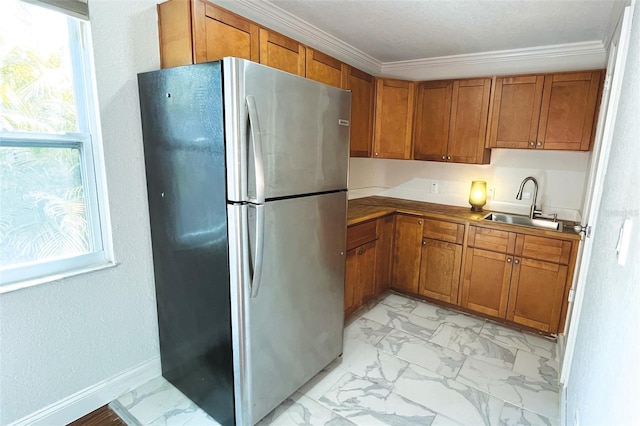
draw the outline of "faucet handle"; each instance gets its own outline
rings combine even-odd
[[[532,219],[537,217],[538,216],[542,215],[542,210],[538,210],[534,204],[532,207],[530,218],[531,217]]]

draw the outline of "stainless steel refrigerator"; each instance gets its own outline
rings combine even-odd
[[[350,105],[351,93],[235,57],[224,60],[139,74],[139,86],[163,376],[222,424],[250,425],[254,424],[342,353],[343,310]]]

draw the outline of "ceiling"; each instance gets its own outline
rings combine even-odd
[[[619,11],[621,7],[613,7],[617,0],[369,0],[264,0],[318,29],[331,35],[377,61],[385,63],[441,57],[573,43],[606,41],[612,32],[610,15]]]

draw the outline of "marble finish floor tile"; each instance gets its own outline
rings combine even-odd
[[[363,310],[348,320],[344,333],[343,355],[330,364],[261,421],[258,425],[319,425],[324,426],[361,425],[430,425],[434,426],[477,425],[558,425],[559,411],[558,366],[555,341],[508,328],[492,322],[455,312],[394,293],[385,293],[370,310]],[[117,402],[136,424],[160,426],[201,426],[218,425],[215,421],[163,378],[159,377],[118,398]]]
[[[459,353],[398,330],[394,330],[381,340],[375,347],[411,363],[419,365],[449,378],[454,378],[462,366],[465,357]]]
[[[422,338],[427,339],[433,334],[440,324],[438,322],[422,317],[417,316],[407,312],[397,310],[384,304],[379,304],[362,315],[365,318],[374,321],[384,325]]]
[[[556,359],[556,341],[531,334],[508,328],[492,322],[487,321],[481,330],[480,334],[484,335],[501,345],[529,352],[550,359]]]
[[[559,374],[559,363],[554,359],[549,359],[521,350],[519,350],[516,356],[513,371],[529,377],[544,381],[553,386],[558,386]]]
[[[408,362],[404,361],[373,346],[363,342],[359,342],[347,351],[344,352],[341,360],[339,360],[335,368],[322,377],[320,381],[316,382],[315,377],[309,382],[301,387],[300,391],[315,400],[319,400],[321,396],[345,374],[348,372],[370,381],[386,389],[390,389],[400,375],[408,366]]]
[[[459,423],[455,421],[440,414],[437,414],[431,426],[464,426]]]
[[[308,425],[329,426],[352,426],[355,424],[339,415],[315,401],[297,392],[296,392],[279,406],[257,423],[256,426],[265,426],[269,425],[280,426]]]
[[[172,417],[177,414],[176,410],[188,409],[192,402],[165,379],[160,376],[142,385],[138,388],[128,393],[121,396],[117,400],[121,405],[126,410],[143,425],[145,425],[173,411]]]
[[[398,380],[392,390],[396,393],[425,407],[464,425],[497,425],[504,402],[485,393],[461,383],[415,365],[410,365]]]
[[[361,317],[345,327],[344,336],[345,343],[353,341],[360,341],[374,345],[376,344],[391,331],[394,329],[369,319]]]
[[[150,426],[221,426],[194,403],[190,401],[187,403],[181,404],[168,411],[148,424]]]
[[[549,418],[557,419],[559,414],[559,390],[557,386],[551,385],[545,381],[539,380],[471,358],[467,358],[456,379],[459,382],[477,389],[509,403],[537,413]]]
[[[445,347],[462,354],[499,366],[511,369],[515,362],[517,350],[496,344],[493,340],[483,335],[478,334],[469,329],[461,328],[447,324],[442,324],[428,341],[430,342]]]
[[[500,418],[500,426],[520,426],[524,425],[529,426],[559,426],[559,421],[545,417],[527,410],[506,403],[503,409]]]
[[[399,311],[408,312],[410,313],[421,303],[416,300],[400,295],[393,293],[389,293],[380,298],[380,303],[395,309]]]
[[[321,397],[320,402],[335,412],[345,417],[356,424],[365,426],[388,425],[408,426],[415,425],[431,425],[435,417],[436,413],[414,402],[394,393],[390,389],[384,388],[375,383],[347,372],[325,395]]]
[[[448,324],[463,328],[469,329],[476,333],[480,333],[485,321],[479,318],[475,318],[471,316],[442,308],[435,305],[419,302],[415,309],[410,312],[414,315],[422,317],[436,322],[440,324]]]

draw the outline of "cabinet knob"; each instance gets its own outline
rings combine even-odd
[[[379,154],[378,152],[374,152],[376,153],[374,154],[376,157],[380,155]]]
[[[417,223],[420,225],[422,225],[422,221],[420,219]]]
[[[442,159],[442,160],[446,160],[446,158],[443,154]]]
[[[519,259],[515,259],[514,262],[515,264],[519,264],[520,262],[520,260]]]
[[[542,146],[542,142],[538,141],[537,141],[536,145],[539,147],[541,147]]]
[[[507,263],[511,263],[512,262],[512,258],[507,258],[506,261]]]
[[[422,245],[426,245],[426,241],[424,239],[422,242]]]
[[[534,141],[530,141],[529,144],[531,146],[535,146],[535,142]]]
[[[447,156],[447,160],[451,160],[451,156]]]

